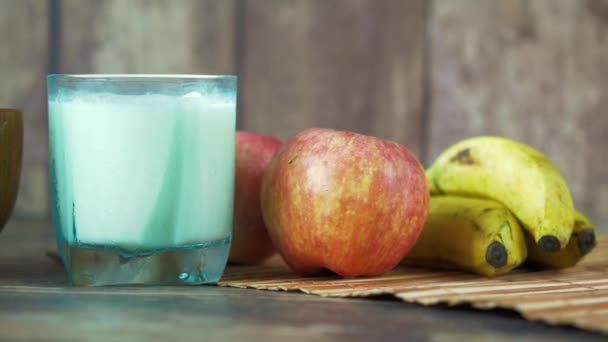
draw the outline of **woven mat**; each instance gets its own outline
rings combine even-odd
[[[316,277],[300,277],[291,272],[282,262],[275,261],[263,266],[229,266],[218,285],[225,286],[276,291],[299,291],[309,294],[327,297],[366,297],[380,295],[391,295],[405,302],[427,305],[445,304],[450,305],[466,304],[478,309],[504,308],[518,311],[525,319],[542,321],[554,325],[570,325],[582,329],[608,334],[608,242],[605,237],[590,255],[576,267],[558,271],[542,271],[527,269],[516,270],[506,275],[494,278],[488,278],[456,272],[434,271],[400,266],[382,277],[368,278],[340,278],[336,276]]]

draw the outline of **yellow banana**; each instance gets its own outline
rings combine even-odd
[[[453,269],[469,271],[488,276],[492,276],[506,273],[521,264],[526,258],[527,254],[523,232],[517,220],[505,206],[493,200],[450,196],[432,196],[430,202],[430,207],[428,217],[422,232],[413,248],[404,259],[403,263],[410,265]]]
[[[595,227],[587,217],[578,211],[575,211],[575,218],[573,232],[569,241],[566,247],[555,253],[545,252],[540,249],[529,234],[526,234],[526,240],[528,251],[528,261],[543,267],[556,268],[564,268],[573,266],[577,263],[597,245],[597,235]]]
[[[427,178],[432,194],[457,195],[493,199],[502,203],[517,217],[523,226],[533,237],[540,249],[549,252],[556,252],[566,246],[571,235],[574,219],[574,210],[571,196],[566,183],[558,170],[551,161],[541,153],[526,145],[506,138],[482,136],[464,140],[453,145],[444,151],[427,171]]]

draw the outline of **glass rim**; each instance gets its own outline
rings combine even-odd
[[[47,74],[47,80],[56,79],[92,80],[98,80],[102,79],[107,80],[183,80],[202,80],[225,79],[237,79],[238,75],[222,74],[210,74],[206,75],[200,74]]]

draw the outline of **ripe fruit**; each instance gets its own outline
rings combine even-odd
[[[262,185],[262,211],[271,239],[283,258],[294,271],[303,275],[314,274],[326,269],[343,276],[371,276],[383,274],[398,264],[409,251],[419,235],[427,215],[429,195],[423,168],[414,155],[404,147],[396,143],[369,136],[354,133],[324,129],[308,129],[290,138],[281,148],[268,167]]]
[[[566,247],[557,252],[544,252],[535,244],[533,238],[528,234],[526,234],[526,239],[528,251],[528,259],[531,263],[548,268],[564,268],[574,266],[579,262],[590,252],[594,249],[597,244],[597,232],[595,227],[588,217],[578,211],[575,211],[575,220],[572,234]]]
[[[549,252],[556,252],[565,247],[572,233],[574,222],[574,211],[573,202],[567,184],[554,164],[540,152],[524,144],[506,138],[481,136],[466,139],[455,144],[444,151],[427,171],[428,180],[434,194],[477,197],[493,199],[502,203],[509,208],[531,235],[540,249]]]
[[[236,150],[234,220],[233,238],[228,262],[244,264],[253,264],[261,261],[274,253],[274,248],[266,230],[261,213],[260,198],[260,189],[263,175],[268,164],[282,143],[272,136],[262,135],[249,132],[238,131],[236,135]]]
[[[527,253],[524,234],[517,220],[505,206],[493,200],[452,196],[431,196],[429,214],[422,233],[414,247],[404,260],[405,264],[426,267],[452,269],[468,271],[488,276],[493,276],[506,273],[518,266],[526,259]]]

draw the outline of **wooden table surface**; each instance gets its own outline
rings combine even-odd
[[[270,292],[208,286],[184,287],[100,287],[77,288],[67,285],[63,268],[45,256],[45,252],[55,247],[51,223],[40,221],[23,221],[11,220],[0,235],[0,340],[55,340],[66,341],[97,340],[110,341],[118,339],[139,340],[243,340],[247,339],[268,341],[301,340],[380,340],[453,341],[489,340],[496,341],[540,341],[607,340],[604,336],[562,327],[552,327],[539,323],[527,322],[514,313],[503,311],[474,311],[466,308],[424,307],[386,299],[328,299],[305,294]]]

